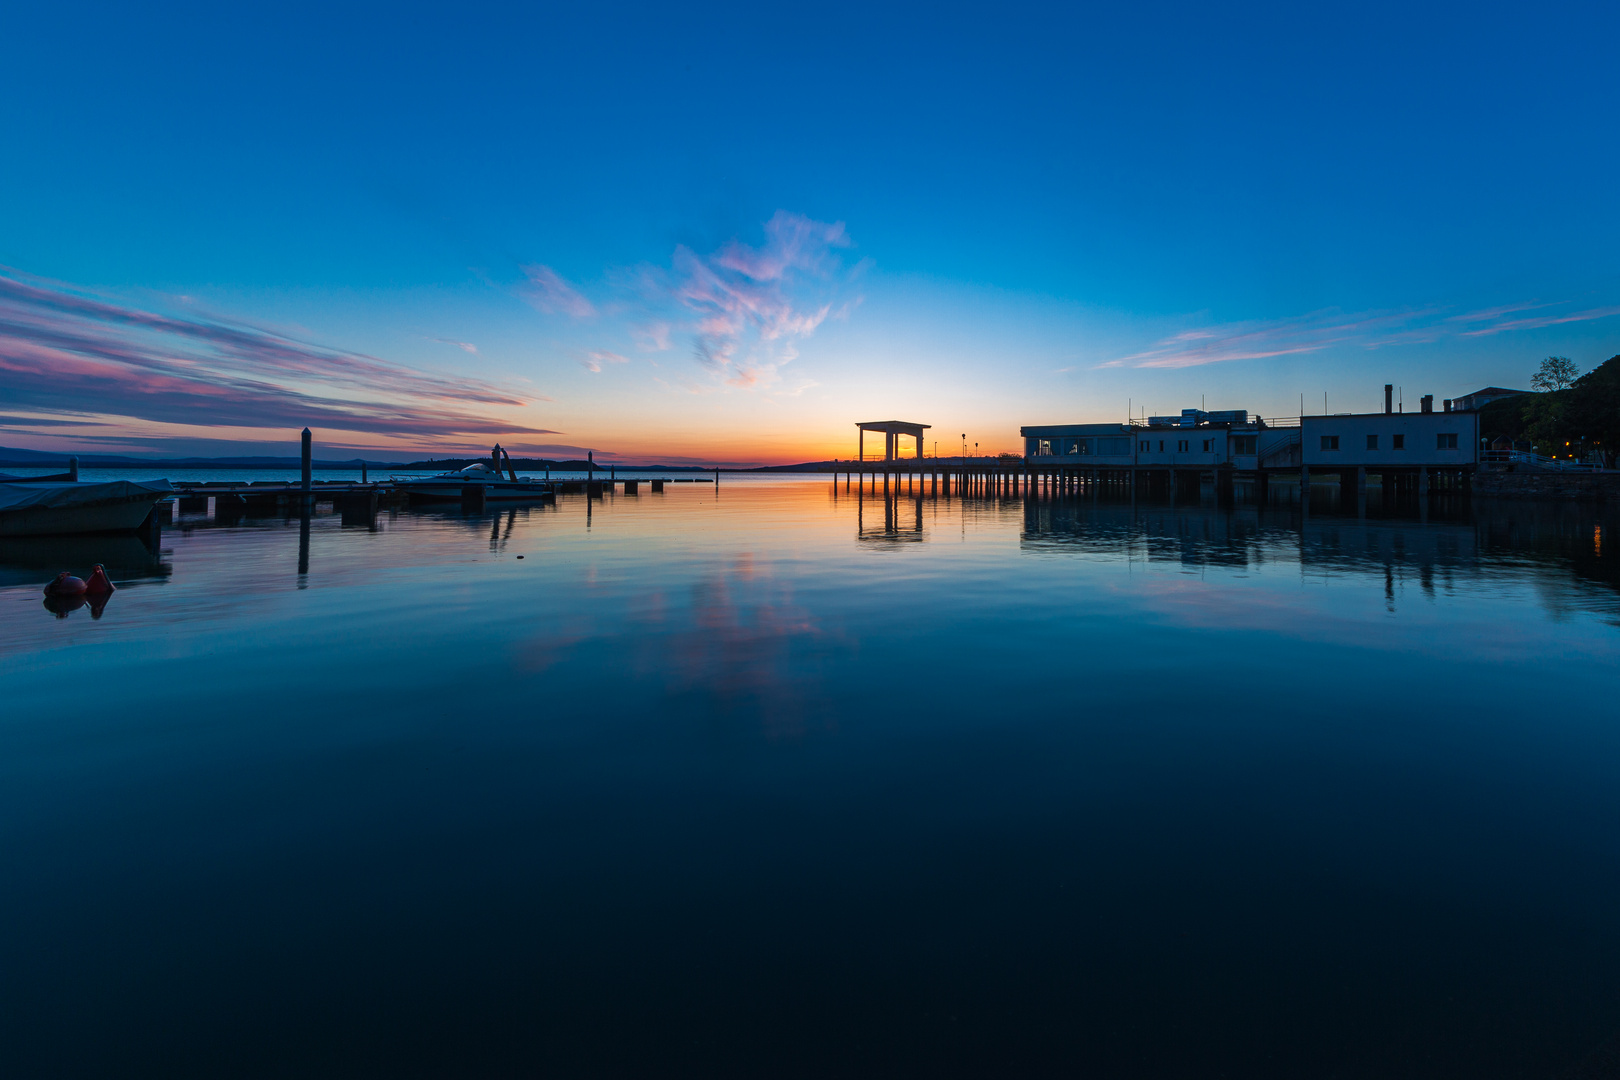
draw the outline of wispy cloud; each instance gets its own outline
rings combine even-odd
[[[1164,338],[1148,349],[1099,363],[1095,368],[1176,368],[1313,353],[1333,347],[1374,349],[1394,345],[1427,343],[1449,338],[1468,338],[1604,318],[1620,314],[1620,305],[1569,312],[1514,317],[1525,311],[1565,307],[1564,303],[1529,301],[1451,315],[1438,308],[1395,311],[1350,313],[1328,310],[1292,318],[1234,323],[1189,329]]]
[[[598,373],[602,371],[605,364],[620,364],[629,363],[628,358],[616,353],[598,350],[591,352],[580,358],[580,364],[590,371]]]
[[[861,299],[845,295],[865,264],[846,269],[838,252],[853,245],[842,222],[824,223],[796,213],[778,211],[764,226],[764,243],[756,247],[733,239],[706,256],[684,245],[677,246],[667,269],[645,268],[635,280],[648,311],[633,332],[638,346],[645,351],[669,350],[675,334],[689,335],[698,379],[680,378],[684,389],[728,388],[794,393],[805,387],[782,388],[782,369],[799,357],[798,343],[811,336],[826,320],[845,316]]]
[[[477,354],[479,350],[475,343],[458,341],[453,339],[437,338],[431,338],[433,341],[454,346],[470,354]]]
[[[69,287],[0,269],[0,399],[23,412],[136,420],[171,425],[280,429],[306,426],[431,440],[513,433],[546,433],[495,419],[491,411],[523,406],[527,402],[504,389],[476,379],[435,375],[363,354],[316,345],[277,332],[226,319],[170,315],[113,302]]]
[[[666,351],[672,347],[671,334],[674,328],[668,321],[654,321],[634,327],[631,333],[639,349],[649,352]]]
[[[1606,318],[1620,313],[1620,306],[1610,306],[1563,314],[1551,314],[1511,320],[1467,331],[1463,336],[1474,337],[1518,330],[1533,329],[1562,324]]]
[[[525,301],[539,310],[548,314],[562,314],[578,318],[588,318],[596,315],[596,309],[592,303],[550,267],[542,264],[531,264],[520,267],[527,278],[527,284],[519,291]]]

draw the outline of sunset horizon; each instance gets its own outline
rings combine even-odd
[[[9,169],[0,185],[0,445],[59,453],[216,454],[277,452],[305,425],[343,454],[462,456],[502,444],[521,454],[748,467],[850,457],[856,420],[898,415],[993,452],[1018,450],[1020,425],[1107,421],[1207,405],[1268,416],[1377,407],[1383,383],[1447,398],[1492,385],[1522,388],[1546,355],[1570,356],[1584,372],[1620,351],[1620,220],[1607,193],[1613,141],[1581,136],[1612,114],[1614,90],[1593,75],[1591,35],[1563,33],[1561,24],[1419,12],[1389,35],[1375,10],[1356,23],[1187,12],[1163,25],[1139,13],[1037,14],[985,26],[963,13],[843,21],[829,8],[823,22],[763,21],[750,35],[794,34],[800,50],[784,69],[769,50],[734,49],[723,66],[693,58],[739,31],[718,11],[687,18],[653,10],[610,30],[600,15],[491,14],[493,34],[455,25],[442,43],[408,24],[337,13],[309,38],[294,19],[239,36],[228,65],[200,46],[230,24],[115,13],[73,54],[23,55],[10,71]]]

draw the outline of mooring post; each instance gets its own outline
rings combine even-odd
[[[301,434],[301,490],[303,503],[307,507],[310,501],[312,486],[312,432],[306,427]]]
[[[68,466],[69,478],[71,482],[78,482],[79,478],[79,460],[77,456],[73,456],[69,458]]]

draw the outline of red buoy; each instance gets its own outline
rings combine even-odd
[[[44,589],[45,595],[63,597],[81,596],[86,592],[87,586],[86,582],[63,571],[50,583]]]
[[[85,584],[85,590],[89,595],[100,596],[110,595],[116,588],[106,575],[103,564],[95,564],[92,575]]]

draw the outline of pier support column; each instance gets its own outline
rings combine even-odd
[[[1423,467],[1418,470],[1418,493],[1419,497],[1425,497],[1429,494],[1430,486],[1429,468]]]
[[[220,494],[215,497],[215,520],[220,523],[228,523],[238,521],[245,515],[247,507],[246,500],[240,496],[232,494]]]

